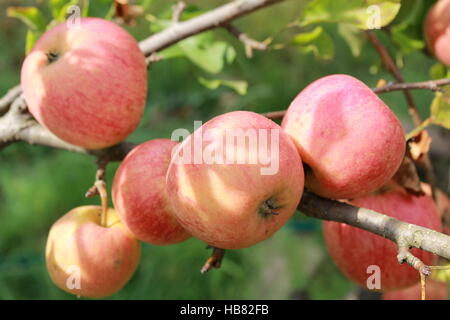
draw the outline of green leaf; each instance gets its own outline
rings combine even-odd
[[[394,20],[401,7],[400,0],[347,0],[343,1],[329,0],[316,0],[308,3],[299,19],[299,24],[301,27],[313,24],[326,22],[345,23],[349,23],[363,30],[370,29],[378,29],[387,25]]]
[[[198,82],[207,88],[213,90],[223,85],[231,88],[241,95],[245,95],[247,92],[248,84],[246,81],[238,80],[231,80],[211,79],[207,79],[202,77],[198,77]]]
[[[188,58],[195,64],[204,70],[210,73],[217,73],[222,70],[225,62],[229,63],[233,60],[229,59],[235,55],[234,49],[228,44],[222,41],[218,41],[211,43],[203,42],[198,37],[191,37],[180,42],[178,44]]]
[[[356,57],[360,56],[362,47],[365,39],[364,38],[359,30],[359,29],[352,25],[347,23],[342,23],[338,25],[338,32],[348,45],[351,51],[353,56]]]
[[[68,0],[49,0],[48,3],[48,5],[52,13],[53,18],[56,19],[59,17],[59,14],[62,8]]]
[[[403,53],[407,54],[411,52],[421,50],[425,47],[425,43],[423,40],[423,16],[426,11],[423,0],[410,0],[403,3],[400,11],[393,23],[391,30],[392,39],[400,48]]]
[[[39,9],[35,7],[8,7],[7,10],[7,17],[13,17],[19,19],[25,23],[31,30],[41,32],[45,31],[46,26],[47,22],[43,15]]]
[[[89,15],[89,0],[83,0],[82,15],[82,17],[88,17]]]
[[[438,79],[445,78],[446,76],[447,71],[445,65],[444,65],[441,63],[436,63],[430,68],[429,72],[431,79],[435,80]]]
[[[432,102],[431,107],[431,112],[433,123],[444,127],[450,130],[450,86],[444,87],[442,92],[436,92],[435,97]]]
[[[39,38],[42,34],[41,32],[30,30],[32,29],[28,29],[26,36],[26,41],[25,54],[27,55],[32,49],[34,45]]]
[[[292,40],[292,43],[297,47],[300,52],[304,53],[308,53],[312,52],[316,58],[324,60],[331,60],[334,56],[334,46],[333,41],[331,37],[321,26],[318,26],[309,32],[305,32],[297,34]]]

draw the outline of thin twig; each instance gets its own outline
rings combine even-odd
[[[446,85],[450,85],[450,78],[442,78],[444,79],[433,80],[420,82],[402,83],[392,83],[376,88],[372,88],[372,91],[377,94],[387,93],[396,91],[415,90],[424,90],[439,91],[441,87]],[[282,110],[276,111],[264,113],[261,114],[270,119],[280,119],[284,117],[286,110]],[[423,123],[421,122],[419,126]]]
[[[8,111],[10,106],[15,99],[19,97],[22,91],[20,85],[16,85],[16,86],[8,90],[8,91],[0,100],[0,116],[1,116]]]
[[[284,116],[286,112],[286,110],[279,110],[281,111],[276,111],[264,113],[262,113],[262,115],[270,119],[274,120],[278,119],[282,119]]]
[[[150,55],[151,56],[146,57],[145,62],[146,60],[147,67],[149,67],[151,63],[157,62],[163,60],[163,56],[160,55],[155,52]]]
[[[414,256],[409,250],[409,246],[401,244],[404,241],[400,240],[399,239],[398,248],[398,253],[397,258],[399,263],[402,264],[406,262],[409,265],[415,269],[420,273],[426,276],[427,276],[431,275],[431,271],[429,267],[423,263],[420,259]]]
[[[244,33],[234,26],[228,23],[223,25],[224,28],[238,39],[244,44],[246,55],[249,58],[253,57],[253,50],[255,50],[264,51],[268,49],[268,45],[266,43],[257,41],[251,38],[246,34]]]
[[[405,83],[395,83],[389,84],[373,89],[374,92],[378,94],[383,93],[402,90],[421,89],[425,90],[438,91],[442,91],[441,87],[446,85],[450,85],[450,78],[442,78],[444,79],[425,81],[421,82]]]
[[[179,1],[173,8],[172,23],[175,24],[179,23],[181,21],[181,17],[186,7],[186,5],[183,1]]]

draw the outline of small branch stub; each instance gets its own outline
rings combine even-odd
[[[211,246],[208,246],[207,249],[211,248],[214,250],[213,251],[211,255],[208,259],[203,266],[200,271],[203,274],[214,268],[220,268],[225,252],[225,250]]]

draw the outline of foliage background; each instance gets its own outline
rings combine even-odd
[[[336,25],[324,23],[323,27],[334,41],[334,59],[327,61],[317,59],[314,55],[289,44],[282,50],[256,52],[252,59],[246,58],[242,44],[222,30],[213,31],[214,36],[231,44],[237,53],[236,60],[217,75],[210,75],[185,58],[168,59],[152,64],[149,73],[149,92],[146,112],[138,130],[130,136],[129,141],[140,142],[159,137],[169,138],[174,129],[182,127],[192,130],[194,120],[207,120],[217,114],[240,109],[262,112],[284,109],[302,88],[317,78],[334,73],[347,73],[360,79],[373,88],[381,78],[391,80],[390,75],[380,68],[378,55],[369,43],[363,43],[360,56],[353,56],[347,43],[339,36]],[[320,222],[303,217],[298,212],[290,223],[272,238],[251,248],[227,252],[222,268],[201,276],[199,270],[209,253],[200,241],[193,239],[178,245],[159,247],[143,244],[142,261],[135,275],[128,285],[110,299],[342,299],[355,289],[354,285],[344,278],[329,258],[323,245]],[[75,299],[54,286],[47,275],[44,257],[44,250],[47,233],[53,222],[73,207],[98,203],[98,199],[86,199],[83,194],[92,185],[96,168],[92,157],[17,142],[0,153],[0,299]],[[45,14],[50,15],[45,1],[19,1],[7,0],[0,3],[0,96],[19,82],[19,72],[24,56],[26,26],[18,20],[6,16],[6,7],[32,5],[41,8]],[[283,29],[287,23],[299,17],[305,1],[290,1],[255,13],[236,22],[242,30],[256,39],[263,39],[277,34],[277,40],[287,39],[290,32]],[[429,70],[437,62],[422,50],[416,50],[406,56],[397,56],[405,65],[402,71],[408,82],[430,79]],[[248,93],[242,96],[226,86],[211,91],[197,81],[197,77],[243,80],[248,82]],[[397,92],[381,96],[402,120],[406,128],[412,128],[402,94]],[[153,15],[169,11],[174,1],[145,1],[138,1]],[[135,26],[126,28],[139,40],[150,34],[150,23],[142,16]],[[428,114],[432,93],[425,91],[415,91],[414,96],[424,117]],[[437,166],[439,182],[444,190],[447,185],[449,158],[439,160]],[[105,16],[110,4],[107,0],[98,0],[90,3],[90,15]],[[204,9],[213,8],[227,1],[189,1]],[[112,182],[117,163],[108,166],[108,182]],[[393,53],[399,51],[388,38],[386,43]],[[387,40],[383,33],[378,33],[382,40]]]

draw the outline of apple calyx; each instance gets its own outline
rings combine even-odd
[[[58,60],[60,55],[58,52],[51,51],[46,54],[48,61],[49,65],[50,64]]]
[[[269,216],[279,215],[279,213],[275,211],[273,211],[281,207],[282,206],[278,205],[275,197],[272,196],[266,200],[259,206],[258,213],[265,218]]]

